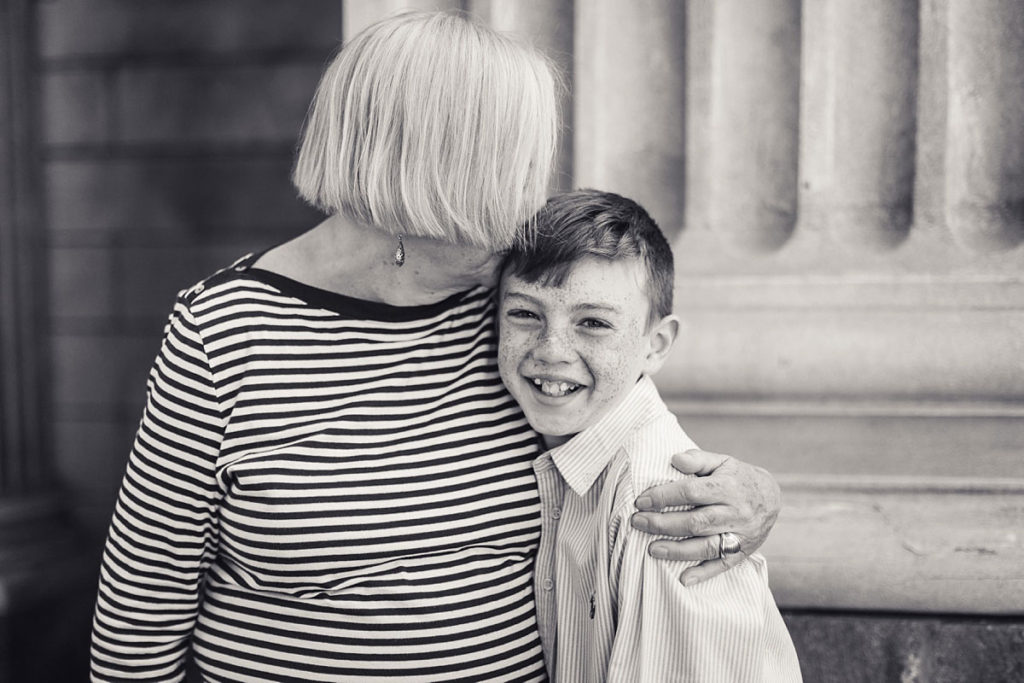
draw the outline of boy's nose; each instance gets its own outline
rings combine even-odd
[[[571,361],[574,356],[572,345],[566,334],[547,328],[540,337],[533,353],[534,357],[537,361],[552,364]]]

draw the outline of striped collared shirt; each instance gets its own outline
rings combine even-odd
[[[542,538],[536,564],[535,586],[542,641],[549,671],[556,682],[595,681],[728,683],[802,680],[794,648],[769,589],[764,558],[755,554],[730,571],[695,586],[685,587],[678,580],[683,569],[695,563],[654,560],[645,549],[654,536],[635,530],[629,523],[636,496],[647,487],[684,477],[670,466],[671,454],[695,447],[662,402],[651,379],[644,377],[624,400],[598,423],[534,461],[542,503]]]

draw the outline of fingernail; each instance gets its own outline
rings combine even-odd
[[[648,531],[649,527],[649,520],[643,515],[636,514],[632,516],[632,525],[637,529],[643,531]]]
[[[635,504],[637,508],[645,510],[653,507],[653,499],[649,496],[641,496],[635,500]]]
[[[663,559],[667,557],[668,553],[666,549],[660,546],[652,546],[649,550],[651,556],[657,559]]]

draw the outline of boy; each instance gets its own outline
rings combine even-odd
[[[504,382],[549,450],[534,462],[542,500],[542,539],[536,563],[535,586],[542,640],[549,672],[555,681],[700,682],[801,681],[794,647],[768,588],[764,558],[755,554],[715,579],[687,588],[677,578],[687,563],[654,561],[645,550],[652,537],[629,526],[636,495],[647,487],[683,476],[669,466],[669,454],[695,447],[662,402],[650,377],[663,364],[679,331],[679,319],[671,313],[674,276],[671,249],[651,217],[636,203],[612,193],[583,190],[553,197],[538,215],[536,240],[508,254],[499,288],[499,369]]]

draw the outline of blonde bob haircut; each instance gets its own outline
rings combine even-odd
[[[328,214],[338,213],[394,234],[415,235],[502,251],[517,243],[534,214],[545,202],[555,152],[558,124],[554,74],[546,59],[537,51],[461,15],[447,12],[408,12],[387,18],[358,33],[332,60],[321,79],[308,114],[293,175],[293,183],[306,201]]]

